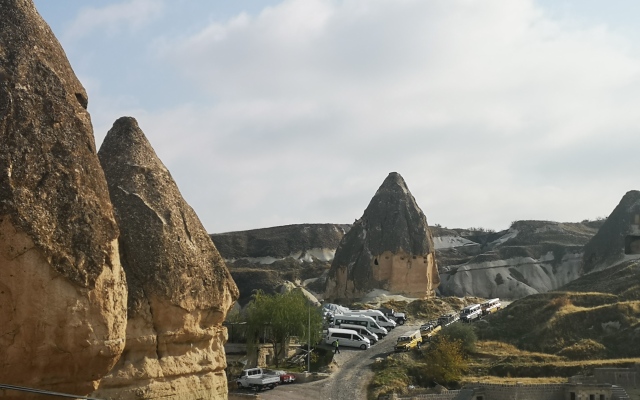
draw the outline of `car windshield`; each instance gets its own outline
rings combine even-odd
[[[409,337],[399,337],[397,341],[399,343],[410,342],[411,340],[411,338]]]

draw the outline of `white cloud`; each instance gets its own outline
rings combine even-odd
[[[161,15],[164,8],[164,2],[160,0],[128,0],[123,2],[114,3],[101,7],[86,7],[80,10],[80,11],[65,33],[65,37],[69,39],[86,36],[96,31],[102,31],[112,36],[125,31],[135,31],[146,25],[151,21]]]
[[[578,220],[608,214],[626,191],[637,187],[637,171],[620,161],[633,159],[633,149],[640,146],[638,107],[640,103],[640,63],[636,44],[606,25],[579,25],[552,17],[530,0],[465,1],[287,0],[254,16],[242,13],[226,21],[215,21],[191,36],[163,39],[154,45],[163,62],[171,64],[199,96],[212,100],[142,114],[141,126],[210,231],[246,229],[281,223],[324,222],[350,222],[359,217],[388,171],[400,171],[431,222],[451,226],[481,226],[504,229],[514,219]]]

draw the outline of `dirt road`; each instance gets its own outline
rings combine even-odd
[[[293,400],[366,400],[366,386],[373,374],[369,367],[378,357],[384,357],[393,351],[393,347],[398,337],[404,333],[418,328],[418,326],[410,326],[404,325],[396,328],[384,339],[365,351],[357,349],[341,348],[341,354],[337,354],[334,359],[340,368],[327,379],[311,383],[301,384],[282,385],[274,389],[261,392],[260,396],[264,399]]]

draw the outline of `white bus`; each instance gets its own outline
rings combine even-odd
[[[397,326],[396,322],[386,317],[381,311],[377,310],[351,310],[348,312],[343,313],[346,315],[362,315],[369,316],[375,319],[378,324],[379,325],[389,330],[393,329]]]
[[[368,349],[370,346],[370,341],[366,338],[362,337],[360,334],[353,330],[347,329],[333,328],[329,328],[327,336],[325,342],[328,344],[333,346],[333,344],[337,339],[339,347],[345,346],[346,347],[355,347],[364,350]]]
[[[333,322],[334,326],[338,327],[344,324],[356,325],[363,326],[380,337],[386,336],[388,332],[385,328],[379,326],[375,320],[372,317],[360,315],[335,315]]]
[[[360,335],[369,339],[371,343],[371,345],[374,345],[379,340],[377,335],[374,333],[370,331],[365,327],[360,325],[342,324],[339,328],[353,330],[359,333]]]
[[[466,307],[461,311],[460,318],[463,322],[471,322],[478,319],[482,316],[482,309],[480,304],[475,304]]]
[[[499,298],[496,298],[488,300],[481,304],[482,312],[483,315],[487,315],[493,313],[501,309],[501,304]]]

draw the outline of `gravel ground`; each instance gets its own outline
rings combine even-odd
[[[396,328],[385,338],[366,351],[348,348],[341,348],[341,353],[333,357],[339,368],[329,378],[319,381],[303,384],[282,385],[274,389],[261,392],[260,397],[264,399],[293,400],[366,400],[367,396],[366,388],[373,375],[369,367],[377,357],[384,357],[393,351],[393,347],[398,337],[404,333],[419,328],[415,325],[404,325]]]

